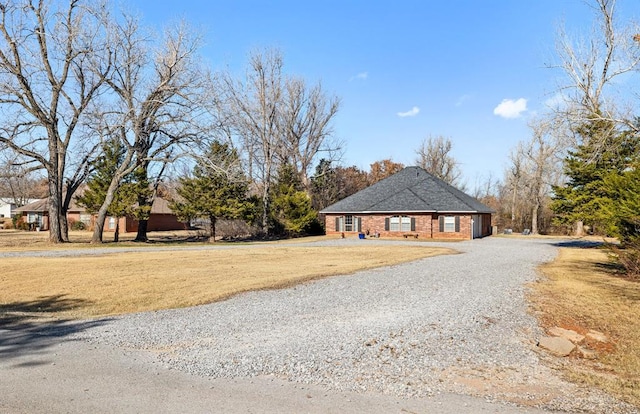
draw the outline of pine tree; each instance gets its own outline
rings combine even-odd
[[[293,235],[299,235],[308,234],[318,227],[318,220],[317,213],[312,206],[311,199],[307,193],[302,190],[302,184],[296,174],[293,167],[288,164],[282,164],[279,169],[278,174],[278,181],[272,190],[272,207],[274,224],[274,228],[282,228],[284,232]]]
[[[551,207],[556,215],[554,220],[556,224],[570,226],[579,221],[592,227],[594,232],[600,234],[615,234],[617,230],[617,223],[611,213],[617,197],[615,192],[610,187],[611,180],[624,174],[637,157],[638,149],[638,143],[636,138],[631,132],[621,132],[614,130],[609,122],[603,121],[593,121],[578,129],[584,143],[574,151],[570,151],[564,162],[564,172],[567,177],[567,185],[553,187],[554,196]]]
[[[181,199],[171,202],[170,206],[180,219],[187,221],[196,218],[204,218],[210,221],[210,240],[215,242],[216,234],[216,223],[218,219],[249,219],[254,206],[247,198],[248,183],[241,169],[238,155],[235,149],[224,143],[214,142],[205,157],[199,159],[193,171],[193,177],[184,177],[180,179],[180,187],[176,190]]]
[[[92,163],[94,170],[87,181],[87,187],[82,195],[78,196],[76,200],[78,204],[85,207],[87,211],[93,214],[97,213],[105,199],[107,190],[114,174],[124,155],[125,149],[118,139],[105,142],[102,147],[102,154]],[[133,181],[133,176],[125,178],[124,182],[120,186],[107,212],[108,215],[116,218],[116,228],[114,234],[114,241],[118,241],[119,233],[118,222],[119,224],[119,218],[131,214],[135,202],[137,197],[137,186]]]

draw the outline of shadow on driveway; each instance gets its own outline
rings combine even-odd
[[[70,335],[107,323],[110,319],[104,319],[85,321],[76,321],[69,319],[51,319],[56,313],[70,310],[87,304],[87,300],[67,298],[63,294],[38,298],[32,301],[15,302],[0,304],[0,360],[6,360],[24,356],[44,353],[46,349],[67,340]],[[30,362],[30,364],[38,364],[38,362]]]

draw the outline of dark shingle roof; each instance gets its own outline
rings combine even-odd
[[[406,167],[401,171],[378,182],[322,210],[321,213],[408,212],[432,212],[489,213],[493,212],[490,208],[470,196],[430,174],[420,167]]]

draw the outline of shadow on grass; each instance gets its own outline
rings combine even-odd
[[[577,240],[572,240],[568,241],[565,241],[552,243],[555,247],[576,248],[580,248],[584,249],[589,248],[597,248],[601,247],[605,245],[605,243],[601,241]]]
[[[63,295],[55,295],[39,298],[33,301],[13,302],[0,305],[0,329],[2,333],[0,337],[0,360],[14,358],[31,354],[39,354],[48,348],[67,340],[69,336],[106,323],[110,319],[105,319],[85,321],[76,321],[69,319],[52,319],[57,313],[71,310],[89,303],[87,300],[68,298]],[[30,364],[38,364],[38,362],[30,362]]]

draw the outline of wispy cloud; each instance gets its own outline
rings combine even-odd
[[[521,116],[521,114],[527,110],[527,100],[523,98],[520,98],[516,100],[509,99],[505,99],[494,109],[493,113],[498,116],[509,119],[517,118]]]
[[[415,106],[410,110],[405,112],[399,112],[396,114],[400,117],[412,117],[417,115],[420,111],[419,107]]]
[[[472,95],[468,94],[463,94],[465,95],[460,96],[457,101],[456,100],[455,106],[458,107],[462,106],[464,103],[472,98]]]
[[[349,80],[350,82],[356,80],[366,80],[368,77],[368,72],[361,72],[356,75],[351,77]]]

